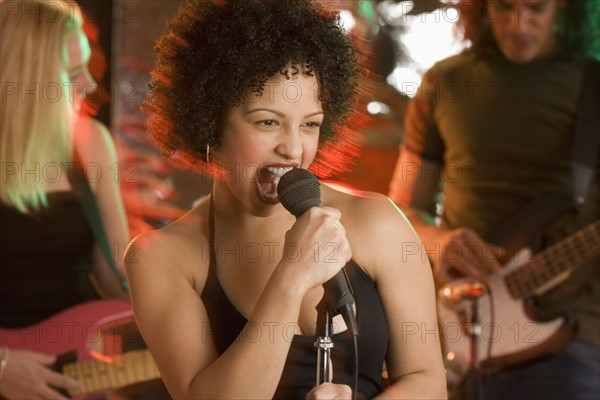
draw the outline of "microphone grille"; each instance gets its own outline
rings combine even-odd
[[[297,168],[289,171],[282,176],[278,184],[277,189],[278,196],[281,203],[289,212],[298,217],[304,213],[308,208],[320,205],[320,183],[316,177],[308,170]]]

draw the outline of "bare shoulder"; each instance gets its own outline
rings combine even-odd
[[[195,208],[174,222],[160,229],[145,232],[137,236],[130,244],[125,255],[125,263],[128,275],[134,286],[136,280],[145,281],[151,280],[158,285],[183,279],[193,286],[197,291],[203,288],[209,263],[209,243],[205,228],[206,222],[202,215],[201,209]]]
[[[77,119],[74,128],[74,142],[75,148],[84,162],[89,162],[94,161],[101,162],[107,159],[116,159],[116,152],[113,139],[107,127],[96,119],[89,117],[83,116]]]
[[[328,203],[326,204],[339,209],[342,213],[342,223],[348,228],[357,229],[374,238],[387,235],[396,232],[397,235],[400,232],[410,235],[414,233],[408,221],[400,209],[387,197],[381,193],[355,191],[348,193],[334,189],[324,185],[324,193]]]
[[[376,279],[389,265],[398,265],[407,246],[413,246],[420,251],[420,240],[412,227],[400,209],[387,197],[381,194],[369,192],[354,192],[350,194],[324,187],[324,193],[330,206],[340,209],[342,216],[341,221],[346,230],[347,236],[351,246],[353,259],[372,277]],[[420,257],[417,264],[422,264]]]
[[[106,126],[102,123],[94,118],[87,116],[82,116],[77,118],[75,124],[75,130],[82,130],[77,133],[87,134],[108,134],[109,132]]]

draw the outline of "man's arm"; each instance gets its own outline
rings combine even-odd
[[[472,230],[467,227],[461,227],[454,229],[439,228],[435,221],[436,199],[439,195],[442,170],[441,164],[425,160],[404,146],[400,146],[400,154],[390,186],[390,192],[388,196],[401,208],[424,244],[428,256],[433,267],[434,276],[439,284],[444,284],[454,279],[452,271],[481,280],[485,280],[488,274],[499,271],[501,267],[497,259],[503,256],[504,250],[484,241]]]
[[[422,238],[429,232],[435,235],[438,229],[435,227],[436,199],[440,192],[441,168],[440,164],[424,160],[402,144],[400,148],[400,155],[390,185],[390,191],[388,195],[403,211]]]

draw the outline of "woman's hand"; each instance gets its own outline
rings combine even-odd
[[[286,234],[283,255],[280,266],[287,268],[292,273],[299,284],[303,285],[304,289],[308,290],[327,281],[332,277],[351,259],[352,255],[345,231],[340,222],[341,214],[339,210],[329,207],[312,207],[302,215],[298,219]]]
[[[307,394],[306,399],[309,400],[333,400],[337,399],[342,400],[348,400],[352,399],[352,391],[350,387],[346,385],[341,384],[327,383],[323,383],[312,390]]]
[[[47,367],[51,365],[57,360],[55,356],[23,350],[10,349],[9,358],[3,373],[0,388],[0,395],[5,398],[10,399],[68,399],[59,393],[56,389],[78,389],[82,387],[81,383],[51,370]]]

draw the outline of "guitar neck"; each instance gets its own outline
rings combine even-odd
[[[125,386],[158,378],[161,377],[153,359],[148,350],[135,350],[111,358],[110,362],[102,361],[95,359],[65,365],[63,369],[64,374],[85,384],[83,389],[70,392],[71,396],[86,394],[121,388]]]
[[[600,220],[589,225],[537,254],[529,261],[521,267],[505,275],[505,282],[512,296],[518,299],[524,299],[544,292],[556,286],[568,278],[572,270],[580,266],[600,254]]]

